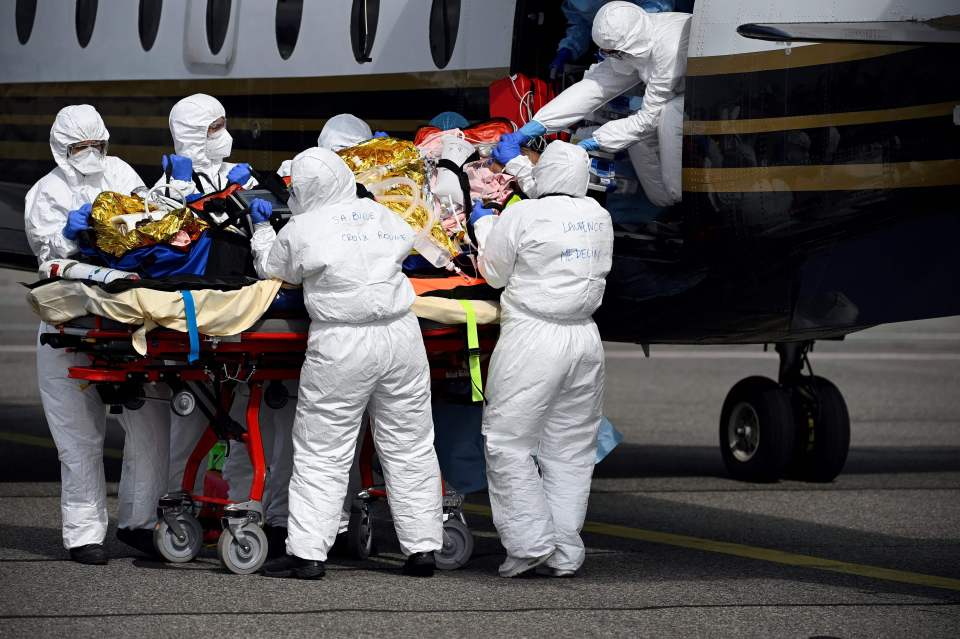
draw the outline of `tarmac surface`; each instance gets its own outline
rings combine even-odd
[[[776,373],[776,357],[758,347],[655,347],[649,360],[634,346],[608,344],[607,414],[626,441],[596,468],[585,537],[587,562],[575,579],[500,579],[495,572],[504,555],[491,522],[485,494],[471,495],[466,513],[478,544],[468,567],[421,581],[400,576],[402,559],[390,526],[385,520],[376,530],[380,555],[366,562],[330,561],[327,578],[316,584],[224,573],[210,549],[195,563],[174,566],[158,563],[110,539],[110,565],[92,568],[70,562],[60,540],[58,465],[38,401],[33,358],[36,324],[15,282],[31,275],[0,271],[0,633],[0,637],[250,635],[422,636],[893,637],[958,637],[960,629],[960,318],[879,327],[836,343],[819,343],[811,361],[816,372],[833,380],[845,394],[852,420],[851,453],[844,473],[831,485],[785,481],[760,486],[726,479],[717,443],[717,422],[724,395],[742,376]],[[122,432],[111,424],[106,455],[108,481],[118,480]]]

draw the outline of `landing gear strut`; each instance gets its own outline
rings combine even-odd
[[[737,383],[728,394],[721,413],[719,436],[722,455],[728,473],[735,479],[756,482],[772,482],[787,476],[807,481],[830,482],[842,471],[848,453],[850,433],[849,418],[845,402],[837,387],[824,378],[804,373],[804,366],[810,369],[807,356],[814,342],[777,343],[776,350],[780,357],[778,382],[760,376],[749,377]]]

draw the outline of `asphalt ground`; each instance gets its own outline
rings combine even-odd
[[[401,555],[385,518],[376,530],[380,556],[367,562],[331,561],[327,578],[318,584],[225,574],[211,549],[191,565],[158,564],[112,540],[108,567],[86,567],[69,562],[60,542],[58,465],[37,399],[33,350],[37,327],[16,284],[30,274],[0,273],[0,598],[0,636],[178,636],[201,634],[308,636],[452,636],[957,637],[960,627],[960,319],[945,319],[876,328],[838,343],[819,343],[811,361],[817,374],[831,378],[845,394],[853,425],[851,452],[844,474],[827,485],[787,481],[766,485],[745,484],[726,479],[717,445],[717,419],[725,393],[740,378],[754,374],[776,375],[776,358],[757,347],[654,348],[651,360],[633,346],[608,345],[607,413],[626,441],[596,468],[585,537],[587,562],[576,579],[500,579],[495,571],[504,554],[489,518],[485,494],[471,495],[466,513],[478,545],[468,567],[423,581],[400,576]],[[122,432],[111,424],[106,463],[109,480],[118,478]]]

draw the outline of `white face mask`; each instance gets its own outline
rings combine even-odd
[[[233,137],[224,129],[206,139],[206,154],[208,159],[215,163],[220,162],[225,158],[229,157],[232,151],[232,145]]]
[[[296,216],[301,214],[304,210],[296,196],[292,193],[288,196],[287,205],[292,215]]]
[[[88,148],[75,154],[69,155],[67,159],[69,164],[80,173],[84,175],[91,175],[103,173],[105,169],[105,159],[98,149],[92,148]]]

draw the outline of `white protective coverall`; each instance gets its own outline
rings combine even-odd
[[[336,152],[372,138],[373,134],[369,125],[361,119],[349,113],[343,113],[330,117],[323,127],[317,141],[317,147]],[[284,429],[277,427],[275,435],[275,462],[279,472],[275,473],[279,479],[279,473],[287,471],[286,479],[288,483],[292,462],[292,445],[289,428]],[[341,534],[348,529],[351,506],[353,499],[362,487],[357,458],[362,442],[362,435],[357,442],[354,462],[350,471],[347,494],[344,501],[340,527]],[[289,177],[292,160],[284,160],[277,172],[281,177]],[[276,488],[271,493],[285,500],[286,495]],[[295,387],[295,382],[287,382],[288,387]]]
[[[323,127],[317,141],[317,146],[334,152],[354,146],[373,137],[373,133],[369,125],[363,120],[349,113],[343,113],[330,117]],[[277,172],[282,178],[290,175],[291,160],[284,160]]]
[[[304,559],[325,561],[338,532],[350,468],[363,412],[367,408],[372,418],[374,442],[382,464],[397,535],[404,554],[438,551],[443,543],[440,472],[433,444],[429,368],[417,319],[410,309],[416,296],[400,265],[412,248],[415,232],[400,217],[374,200],[357,198],[355,178],[344,162],[328,149],[312,148],[293,158],[291,210],[294,215],[278,235],[268,223],[258,225],[252,243],[258,274],[302,285],[311,324],[305,363],[302,368],[293,434],[294,470],[289,489],[288,553]]]
[[[199,190],[194,180],[184,181],[171,179],[169,183],[186,195],[211,193],[226,187],[228,174],[236,164],[223,161],[232,152],[232,139],[225,127],[212,138],[208,138],[208,127],[217,119],[226,117],[225,109],[217,98],[204,94],[196,94],[180,99],[170,111],[169,124],[176,154],[190,158],[203,188]],[[268,481],[265,487],[265,500],[267,524],[283,526],[286,518],[285,485],[290,473],[292,462],[289,455],[282,455],[274,462],[275,423],[282,420],[282,413],[271,409],[262,404],[260,425],[268,468]],[[182,476],[188,459],[207,426],[207,420],[199,410],[186,417],[170,413],[171,427],[170,462],[168,487],[171,491],[180,489]],[[246,500],[252,480],[252,466],[243,443],[231,442],[230,454],[225,463],[223,473],[230,487],[229,498],[240,501]],[[240,384],[237,389],[230,416],[241,424],[245,424],[245,411],[249,394],[247,386]],[[257,184],[252,177],[243,188],[251,188]],[[204,469],[201,467],[196,488],[200,487]],[[157,184],[166,184],[166,178],[162,175]],[[227,141],[218,136],[227,136]]]
[[[44,412],[61,461],[63,538],[66,549],[104,542],[108,521],[103,461],[106,409],[93,387],[82,388],[80,381],[67,378],[67,369],[72,366],[89,365],[88,356],[38,344],[37,351],[38,383]],[[57,166],[31,188],[25,197],[25,231],[31,248],[40,263],[50,259],[65,258],[78,251],[78,244],[62,235],[69,212],[93,201],[102,190],[128,194],[144,183],[128,164],[115,156],[102,157],[99,169],[84,174],[75,168],[68,157],[68,145],[87,140],[108,140],[109,134],[100,116],[91,105],[67,106],[59,112],[50,132],[50,148]],[[119,492],[119,528],[152,528],[155,523],[157,501],[164,491],[167,462],[168,419],[166,402],[148,402],[139,411],[123,411],[119,420],[126,434]],[[49,332],[53,328],[41,323],[40,332]]]
[[[536,558],[554,552],[546,564],[553,569],[575,571],[584,561],[584,547],[579,535],[586,512],[604,392],[604,352],[592,315],[602,301],[606,275],[611,266],[613,238],[610,216],[595,200],[586,197],[589,159],[584,149],[557,140],[549,145],[532,171],[543,196],[510,205],[499,217],[488,215],[477,221],[474,227],[479,246],[479,269],[491,287],[503,288],[501,333],[490,362],[483,423],[489,492],[494,521],[508,555],[517,558]]]
[[[172,108],[169,117],[169,127],[174,143],[174,150],[177,155],[188,157],[192,160],[194,172],[198,174],[203,189],[199,191],[193,181],[171,179],[169,183],[178,188],[185,196],[197,193],[207,194],[225,188],[228,184],[227,175],[236,164],[223,161],[232,153],[232,139],[226,127],[209,139],[207,135],[208,127],[216,120],[227,115],[223,106],[215,97],[204,94],[195,94],[179,100]],[[257,182],[251,178],[243,188],[252,188]],[[156,184],[166,184],[166,177],[162,175]]]
[[[610,100],[641,82],[645,84],[642,108],[631,116],[608,122],[597,129],[593,135],[602,150],[617,151],[626,148],[648,199],[657,206],[668,206],[680,201],[682,195],[681,180],[681,161],[683,98],[687,60],[690,13],[648,13],[630,2],[614,1],[603,6],[597,13],[592,30],[593,41],[602,49],[624,52],[623,59],[609,57],[589,68],[581,81],[569,87],[535,114],[534,119],[551,132],[567,128]]]

